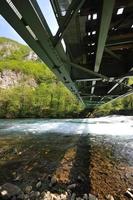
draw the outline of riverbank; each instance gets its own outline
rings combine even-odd
[[[92,194],[100,200],[104,200],[110,194],[116,199],[124,200],[128,198],[124,195],[128,187],[133,188],[133,180],[132,155],[133,149],[132,150],[133,137],[108,136],[100,135],[95,136],[89,134],[85,135],[75,134],[73,135],[53,133],[48,133],[37,135],[29,133],[20,133],[22,134],[12,133],[5,134],[0,133],[0,185],[4,184],[8,182],[16,185],[25,193],[27,186],[32,186],[31,193],[27,194],[30,196],[35,190],[40,195],[35,199],[41,199],[41,195],[49,191],[57,197],[62,194],[68,196],[68,187],[72,187],[70,192],[75,193],[76,196],[82,198],[84,194]],[[38,182],[41,182],[40,188],[36,186]],[[51,184],[51,179],[54,182]]]

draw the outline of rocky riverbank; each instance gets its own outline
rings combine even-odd
[[[85,199],[94,200],[102,200],[106,199],[113,200],[128,200],[130,195],[126,193],[128,187],[133,188],[133,164],[132,153],[133,151],[132,146],[133,138],[123,138],[114,136],[75,135],[49,134],[35,135],[27,133],[19,135],[16,134],[0,134],[0,189],[1,199],[26,199],[33,200],[31,199],[40,200],[81,200]]]

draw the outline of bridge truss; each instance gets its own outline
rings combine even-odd
[[[74,95],[88,107],[93,108],[98,105],[111,101],[122,96],[126,96],[133,93],[133,87],[128,85],[128,78],[133,76],[132,56],[133,56],[133,0],[53,0],[49,0],[52,7],[59,27],[55,35],[53,35],[47,22],[42,12],[37,0],[0,0],[0,13],[42,60],[66,86]]]

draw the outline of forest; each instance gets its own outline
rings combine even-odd
[[[35,55],[33,53],[33,58],[28,59],[28,56],[32,51],[26,46],[17,43],[9,39],[4,38],[0,38],[0,67],[1,79],[5,70],[9,72],[12,71],[16,74],[22,74],[22,77],[18,84],[11,86],[6,87],[8,88],[3,88],[0,81],[0,118],[18,118],[23,117],[21,118],[32,117],[65,117],[72,116],[78,114],[83,108],[83,106],[76,98],[55,76],[48,68],[45,64],[41,62],[39,58],[34,60]],[[26,83],[26,79],[31,79],[35,81],[36,85],[37,86],[33,87]],[[9,77],[6,77],[7,83]]]

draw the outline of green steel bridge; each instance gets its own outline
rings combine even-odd
[[[93,108],[98,105],[109,102],[117,98],[126,96],[133,93],[133,87],[128,85],[128,78],[133,76],[133,0],[49,0],[53,13],[58,25],[58,29],[54,35],[51,31],[51,28],[43,12],[38,0],[0,0],[0,13],[42,60],[64,84],[73,94],[89,108]],[[44,7],[46,1],[44,0]]]

